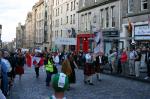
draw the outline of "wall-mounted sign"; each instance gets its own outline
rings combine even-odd
[[[135,36],[141,36],[139,35],[143,36],[147,36],[150,35],[150,27],[148,25],[145,25],[141,26],[135,26],[134,31],[135,29]]]
[[[56,38],[55,40],[55,44],[62,45],[76,45],[77,41],[76,42],[76,38]]]
[[[103,35],[106,37],[118,37],[119,36],[119,32],[117,31],[103,31]]]
[[[135,40],[150,40],[150,36],[135,36]]]

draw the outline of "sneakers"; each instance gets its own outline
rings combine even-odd
[[[145,80],[149,79],[149,76],[148,76],[144,78]]]

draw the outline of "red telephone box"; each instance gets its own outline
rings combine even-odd
[[[77,42],[76,49],[78,53],[81,49],[83,52],[88,52],[88,48],[89,50],[91,45],[89,44],[91,44],[90,41],[91,43],[90,38],[94,38],[94,34],[89,34],[91,33],[87,34],[78,34],[77,37]]]

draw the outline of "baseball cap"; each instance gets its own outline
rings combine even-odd
[[[67,91],[67,89],[69,85],[69,81],[67,75],[63,73],[58,73],[57,75],[56,73],[52,79],[52,85],[56,93],[57,92],[64,92],[66,89]]]

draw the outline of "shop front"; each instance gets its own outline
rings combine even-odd
[[[136,46],[141,47],[150,47],[150,25],[149,27],[146,23],[145,25],[135,25],[134,28],[134,39],[135,37]]]
[[[104,44],[104,51],[105,55],[108,55],[111,49],[112,50],[113,49],[118,50],[119,44],[121,43],[118,38],[119,38],[119,34],[118,30],[105,30],[104,32],[103,30]]]
[[[92,38],[94,38],[94,34],[87,33],[89,34],[85,33],[87,34],[78,34],[77,36],[77,40],[76,51],[78,52],[82,50],[84,52],[88,52],[88,49],[92,49],[90,50],[93,51],[93,46],[94,44]]]

